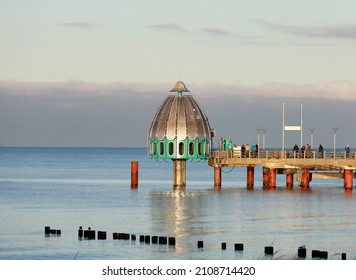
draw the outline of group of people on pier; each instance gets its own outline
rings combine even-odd
[[[312,149],[310,145],[308,143],[307,146],[303,145],[300,150],[297,144],[295,144],[293,148],[293,156],[295,157],[308,158],[312,157]],[[322,144],[319,144],[318,153],[318,157],[323,157],[324,148],[323,148]]]
[[[325,152],[322,144],[320,143],[317,151],[313,149],[310,144],[304,145],[300,148],[296,143],[291,151],[286,151],[286,156],[292,158],[290,157],[301,158],[309,158],[316,157],[320,158],[329,157],[334,157],[334,153],[338,154],[343,157],[347,158],[351,157],[351,150],[348,144],[347,146],[346,144],[344,152],[339,150],[334,152],[329,151]],[[259,149],[258,144],[253,144],[251,147],[249,144],[245,144],[239,145],[233,144],[231,139],[225,139],[221,136],[220,145],[220,150],[225,151],[232,151],[233,157],[239,157],[244,158],[249,157],[254,158],[259,156]]]
[[[258,154],[259,148],[257,144],[253,144],[251,147],[249,144],[244,145],[243,143],[241,146],[234,145],[233,150],[233,156],[236,157],[258,157]]]

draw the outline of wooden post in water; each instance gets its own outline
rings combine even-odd
[[[277,169],[273,168],[270,168],[269,170],[269,174],[268,187],[271,188],[276,188],[276,179]]]
[[[214,189],[216,190],[220,190],[221,188],[221,184],[222,180],[221,175],[221,167],[219,167],[215,166],[214,169]]]
[[[300,186],[303,188],[309,188],[310,177],[309,168],[302,168],[301,179]]]
[[[138,187],[138,162],[136,161],[132,161],[131,164],[131,189],[137,189]]]
[[[247,169],[247,188],[250,189],[254,187],[254,167],[252,166],[248,166]]]
[[[293,188],[293,173],[287,173],[286,176],[286,187],[289,189]]]
[[[352,190],[353,186],[353,170],[349,169],[345,169],[344,172],[344,188],[348,190]]]

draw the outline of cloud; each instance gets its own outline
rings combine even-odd
[[[268,21],[263,20],[259,20],[258,23],[266,28],[285,33],[298,36],[309,37],[330,38],[345,39],[356,40],[356,24],[341,25],[327,26],[297,26],[280,24]]]
[[[277,83],[267,83],[255,86],[239,84],[207,84],[193,85],[190,87],[194,93],[194,91],[203,93],[202,95],[213,99],[217,94],[228,96],[239,96],[246,99],[268,98],[273,97],[281,98],[306,99],[318,99],[333,100],[356,101],[356,83],[352,83],[348,81],[329,81],[331,82],[326,82],[310,84]]]
[[[212,35],[225,36],[233,36],[234,34],[232,33],[219,28],[204,28],[199,30],[201,31],[201,32]]]
[[[148,27],[155,29],[157,29],[173,31],[187,32],[189,32],[180,25],[172,23],[164,23],[166,24],[161,24],[149,25]]]
[[[330,81],[311,84],[279,83],[275,82],[258,85],[246,85],[237,83],[231,84],[208,83],[196,84],[192,83],[188,87],[192,93],[214,99],[217,95],[251,97],[268,97],[307,98],[318,98],[330,100],[345,100],[356,101],[356,84],[349,81]],[[66,93],[70,93],[74,96],[109,96],[113,95],[128,96],[139,96],[145,98],[160,97],[166,95],[172,87],[174,83],[158,83],[154,84],[144,83],[126,83],[122,82],[102,83],[92,83],[74,80],[70,81],[54,83],[21,82],[17,81],[10,80],[6,81],[0,81],[0,94],[4,94],[24,96],[60,96]]]
[[[10,81],[0,81],[0,125],[1,139],[0,146],[136,146],[145,147],[149,125],[155,112],[166,97],[174,83],[125,83],[121,82],[105,83],[91,83],[80,81],[70,81],[59,83],[45,83]],[[230,137],[237,143],[251,143],[256,140],[256,127],[264,127],[268,129],[268,136],[267,146],[276,147],[280,144],[280,135],[282,104],[284,100],[288,109],[287,120],[288,124],[298,123],[300,101],[305,104],[304,108],[306,130],[311,127],[316,128],[315,141],[323,140],[323,144],[332,145],[332,127],[338,127],[338,140],[356,147],[356,140],[352,144],[350,139],[356,139],[354,133],[355,129],[348,120],[354,118],[354,109],[356,102],[356,83],[345,81],[333,81],[313,84],[273,83],[256,85],[205,83],[207,84],[185,83],[203,110],[209,109],[209,119],[212,126],[216,129],[219,136]],[[295,141],[294,135],[290,140],[292,145]]]
[[[65,23],[60,23],[57,25],[70,28],[73,28],[90,29],[96,28],[102,24],[86,22],[63,22]]]
[[[155,29],[163,30],[174,31],[189,33],[194,33],[198,32],[198,34],[205,34],[217,36],[231,36],[236,35],[233,33],[220,28],[214,27],[212,27],[202,28],[195,31],[191,30],[188,30],[180,25],[172,23],[164,23],[166,24],[161,24],[149,25],[148,27]]]

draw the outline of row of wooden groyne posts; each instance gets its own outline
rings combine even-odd
[[[247,188],[254,188],[254,168],[257,166],[262,166],[263,174],[263,187],[268,188],[276,188],[276,174],[284,174],[286,177],[286,188],[293,188],[294,182],[294,175],[297,174],[297,179],[299,186],[306,189],[310,187],[311,178],[339,178],[344,180],[344,187],[346,191],[352,191],[353,187],[353,180],[355,176],[354,170],[356,169],[356,153],[352,152],[348,153],[344,151],[315,151],[299,152],[280,150],[268,150],[250,151],[244,154],[231,150],[227,151],[223,150],[216,150],[211,153],[208,164],[214,168],[214,189],[220,189],[222,185],[222,168],[226,168],[243,167],[247,168],[246,184]]]
[[[135,242],[138,235],[140,243],[150,244],[167,245],[172,246],[176,246],[176,237],[157,236],[143,235],[139,235],[127,233],[120,233],[114,232],[112,235],[114,240],[130,240]],[[90,227],[85,231],[81,225],[78,230],[78,240],[107,240],[107,231],[97,231],[97,232]],[[311,250],[311,259],[328,259],[328,251],[316,250]],[[61,230],[57,229],[51,229],[50,226],[45,226],[45,237],[56,236],[61,236]],[[307,249],[303,246],[298,247],[297,255],[298,259],[306,259],[307,255]],[[264,254],[267,256],[272,256],[276,253],[273,246],[264,246]],[[244,251],[244,243],[234,243],[234,250],[240,252]],[[197,248],[200,250],[204,248],[204,241],[200,240],[197,243]],[[227,250],[227,243],[222,241],[221,246],[221,250]],[[341,253],[341,260],[346,260],[346,253]]]

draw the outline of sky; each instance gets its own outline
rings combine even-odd
[[[235,144],[257,143],[257,128],[266,128],[265,142],[267,147],[282,147],[282,104],[285,103],[285,125],[300,125],[300,104],[303,103],[303,144],[311,143],[310,129],[314,129],[313,138],[314,146],[334,147],[333,128],[337,128],[336,145],[341,148],[348,144],[356,149],[356,126],[353,121],[356,116],[356,16],[356,0],[323,0],[303,1],[281,0],[222,0],[218,1],[186,0],[177,1],[156,0],[0,0],[0,146],[31,146],[146,147],[148,129],[154,114],[177,80],[181,79],[204,110],[208,112],[210,124],[217,132],[216,144],[221,136],[232,139]],[[300,132],[285,132],[285,144],[287,148],[300,143]]]

